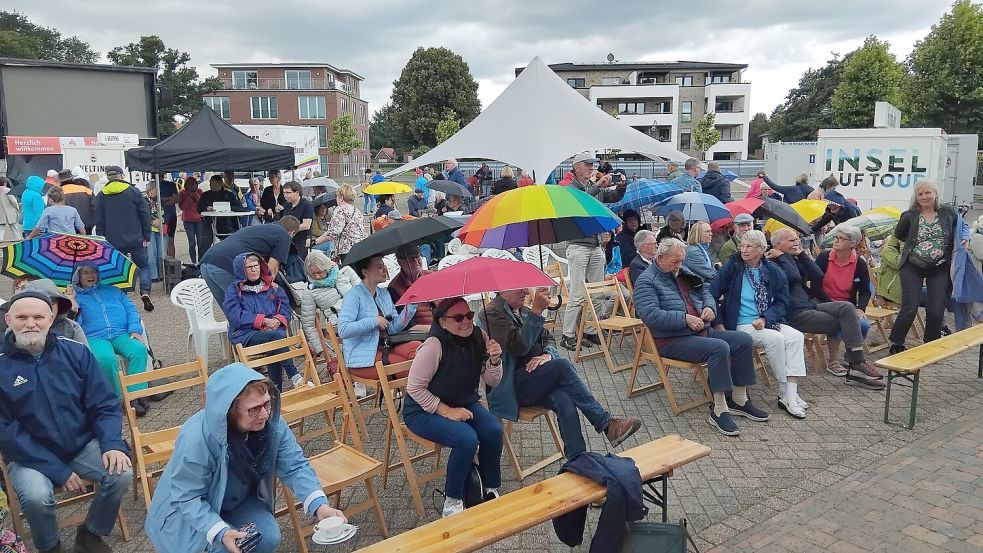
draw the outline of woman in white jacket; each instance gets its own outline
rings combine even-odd
[[[308,284],[302,295],[301,314],[302,325],[308,342],[316,354],[322,353],[322,347],[315,324],[315,314],[320,311],[322,320],[337,324],[337,313],[340,312],[343,295],[360,281],[354,270],[347,266],[340,268],[322,252],[318,250],[312,250],[307,256],[304,263]]]

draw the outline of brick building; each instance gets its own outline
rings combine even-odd
[[[223,84],[222,89],[205,97],[203,102],[232,124],[312,126],[318,128],[321,174],[333,177],[357,177],[371,162],[369,147],[369,116],[367,102],[360,98],[360,84],[365,78],[351,70],[338,68],[326,63],[233,63],[229,64],[212,64]],[[327,150],[331,121],[346,113],[351,114],[356,137],[364,147],[349,154],[330,155]]]

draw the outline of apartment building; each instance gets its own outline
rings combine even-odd
[[[666,62],[561,63],[549,65],[554,72],[590,101],[632,127],[661,141],[672,143],[677,149],[696,157],[701,153],[693,149],[692,135],[695,125],[706,112],[715,112],[715,127],[721,132],[721,140],[702,155],[705,160],[747,159],[750,84],[742,81],[742,74],[747,64],[679,61]],[[517,76],[523,68],[516,68]]]
[[[232,124],[253,124],[309,126],[318,128],[321,174],[334,177],[355,177],[372,162],[369,150],[369,116],[367,102],[360,98],[360,84],[365,78],[351,70],[338,68],[326,63],[232,63],[228,64],[212,64],[223,84],[222,89],[205,97],[203,102]],[[328,154],[331,121],[346,113],[351,115],[356,137],[364,147],[349,154]]]

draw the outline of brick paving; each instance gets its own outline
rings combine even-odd
[[[776,409],[777,390],[758,385],[751,391],[756,402],[774,412],[771,422],[759,423],[738,419],[743,434],[737,438],[725,438],[707,424],[705,407],[674,416],[661,389],[626,400],[627,371],[611,375],[601,359],[580,362],[577,368],[601,403],[617,415],[637,415],[645,422],[642,429],[618,449],[627,448],[667,434],[678,434],[711,446],[711,456],[679,470],[670,482],[670,519],[688,518],[701,551],[805,551],[823,548],[832,551],[983,551],[983,501],[980,494],[983,472],[983,430],[979,430],[983,401],[983,381],[976,378],[976,353],[963,353],[929,369],[922,375],[917,426],[912,430],[883,423],[883,393],[848,386],[823,370],[811,370],[799,392],[811,405],[807,420],[794,420]],[[144,315],[157,356],[167,365],[186,361],[186,318],[155,284],[153,297],[158,309]],[[422,488],[427,515],[417,517],[402,472],[396,471],[380,498],[392,535],[437,519],[440,501],[432,496],[441,480]],[[572,549],[560,543],[547,523],[489,547],[488,551],[587,551],[598,511],[591,509],[585,545]],[[180,423],[201,404],[194,392],[175,395],[156,405],[140,425],[149,430]],[[142,530],[145,513],[143,498],[128,496],[123,506],[131,531],[130,542],[123,542],[117,529],[111,541],[114,552],[153,552]],[[524,464],[529,465],[548,453],[551,442],[544,424],[518,424],[512,439]],[[348,543],[333,547],[311,545],[311,551],[351,551],[381,539],[371,514],[365,513],[352,520],[361,527],[357,536]],[[366,444],[366,452],[381,459],[385,418],[375,415],[369,422],[372,441]],[[584,423],[583,430],[592,451],[607,451],[607,442]],[[284,537],[280,551],[297,551],[287,519],[280,519]],[[898,389],[892,414],[897,420],[905,416],[906,390]],[[521,487],[503,458],[503,492]],[[526,479],[526,485],[556,474],[560,462]],[[696,388],[687,378],[673,378],[679,395]],[[211,352],[212,370],[221,365],[221,352],[214,340]],[[364,496],[357,488],[342,495],[345,502]],[[187,250],[183,233],[177,236],[179,255]],[[619,360],[634,348],[627,339]],[[0,290],[9,290],[9,280],[3,279]],[[658,377],[651,366],[644,377]],[[74,534],[66,530],[63,539],[72,540]]]

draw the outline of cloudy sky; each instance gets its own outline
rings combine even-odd
[[[479,85],[479,98],[485,107],[514,79],[514,67],[523,66],[537,54],[547,62],[601,62],[611,52],[620,61],[664,61],[687,60],[747,63],[745,79],[751,82],[751,109],[771,113],[807,68],[824,65],[833,52],[843,54],[859,46],[869,33],[888,41],[901,61],[950,7],[949,1],[931,0],[856,1],[848,3],[789,0],[722,0],[589,2],[578,0],[473,1],[287,0],[8,0],[3,8],[19,10],[36,23],[58,29],[64,35],[77,35],[103,54],[115,46],[138,40],[141,35],[158,34],[169,47],[187,51],[202,75],[215,75],[210,63],[318,61],[353,70],[366,78],[361,91],[373,112],[389,100],[393,83],[414,50],[420,46],[445,46],[464,57]]]

